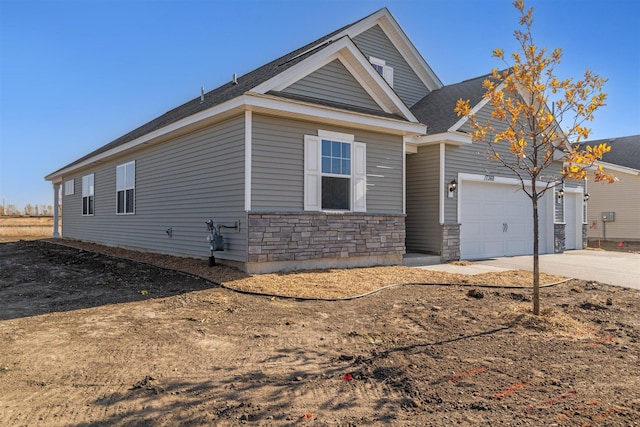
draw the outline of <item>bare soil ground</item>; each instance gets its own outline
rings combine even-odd
[[[41,241],[0,243],[0,425],[92,426],[105,425],[434,425],[507,425],[640,426],[640,315],[640,292],[575,280],[542,289],[543,317],[530,315],[530,289],[431,284],[396,286],[353,300],[328,301],[248,295],[226,289],[204,279],[136,261]],[[251,283],[251,278],[218,266],[207,273],[224,284]],[[319,278],[325,271],[305,276],[281,275],[291,289]],[[340,278],[345,284],[367,282],[359,277],[368,269],[354,269]],[[404,281],[403,268],[390,274],[396,284]],[[481,281],[475,277],[465,277],[467,285]],[[173,259],[176,265],[190,260]]]
[[[596,249],[610,251],[627,252],[636,253],[640,253],[640,241],[599,241],[588,241],[588,249]]]

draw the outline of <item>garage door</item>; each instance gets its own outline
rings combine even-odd
[[[505,256],[533,254],[533,226],[531,202],[527,195],[518,187],[514,185],[468,181],[464,181],[459,189],[461,226],[460,231],[462,259],[476,259]],[[540,228],[540,253],[544,253],[546,229],[546,212],[544,200],[539,200]]]

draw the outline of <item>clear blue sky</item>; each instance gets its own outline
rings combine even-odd
[[[198,97],[202,85],[208,91],[230,80],[234,72],[240,75],[383,7],[387,6],[428,63],[446,85],[487,73],[501,64],[491,57],[492,49],[500,47],[508,54],[515,50],[513,32],[517,27],[517,12],[508,0],[279,0],[224,1],[206,0],[0,0],[0,198],[21,208],[27,203],[52,204],[54,191],[44,176],[190,99]],[[534,34],[538,46],[564,49],[564,61],[558,77],[580,77],[587,67],[610,79],[605,88],[609,95],[608,104],[597,115],[592,127],[592,140],[640,133],[640,2],[636,0],[528,0],[527,6],[534,6]]]

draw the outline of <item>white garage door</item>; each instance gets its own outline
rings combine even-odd
[[[464,181],[459,189],[461,226],[460,231],[462,259],[477,259],[504,256],[533,254],[533,225],[531,201],[525,193],[518,187],[514,185],[468,181]],[[545,200],[539,200],[540,253],[545,253],[546,217]]]

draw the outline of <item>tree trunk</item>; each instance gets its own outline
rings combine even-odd
[[[537,192],[535,189],[535,182],[534,180],[532,191],[533,217],[533,229],[534,233],[533,250],[533,311],[534,315],[540,315],[539,274],[539,231],[538,208],[538,201]]]

